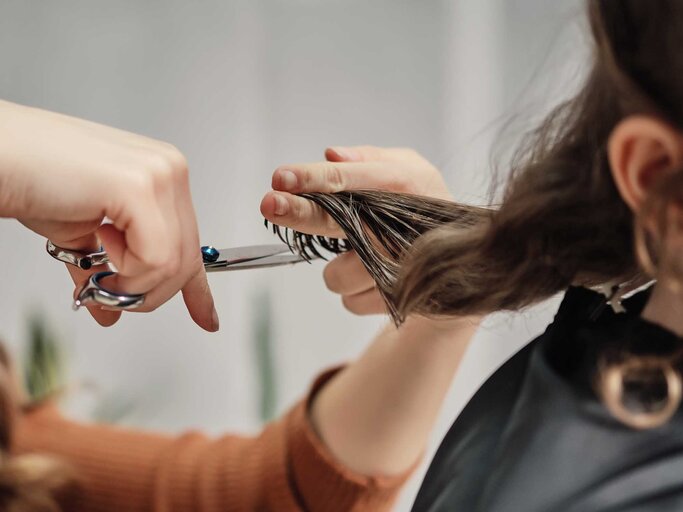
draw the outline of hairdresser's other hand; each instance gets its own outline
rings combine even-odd
[[[187,165],[184,156],[171,145],[131,133],[59,114],[0,101],[0,216],[16,218],[26,226],[60,246],[77,250],[95,250],[102,244],[120,274],[105,281],[108,287],[120,292],[148,294],[141,311],[154,310],[182,289],[186,305],[194,321],[203,328],[212,331],[218,329],[214,307],[200,255],[198,231],[190,193]],[[121,314],[90,306],[89,310],[101,325],[112,325]],[[67,266],[76,285],[83,283],[92,272],[104,270],[95,266],[89,271]],[[46,265],[57,263],[46,254]],[[112,222],[101,225],[105,217]]]
[[[303,232],[334,237],[344,237],[338,225],[318,206],[308,200],[292,195],[307,192],[336,192],[345,190],[376,189],[416,194],[450,200],[451,196],[439,171],[427,160],[414,150],[405,148],[384,148],[369,146],[327,148],[325,152],[326,162],[280,166],[273,174],[272,183],[273,192],[266,194],[261,203],[261,213],[271,222]],[[374,286],[374,282],[355,253],[351,252],[339,256],[326,265],[323,277],[330,290],[341,295],[344,306],[350,311],[359,315],[380,314],[386,312],[384,303]]]

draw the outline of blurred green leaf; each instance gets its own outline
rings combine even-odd
[[[31,401],[40,401],[62,390],[64,385],[64,373],[62,351],[56,334],[51,332],[44,314],[34,310],[28,317],[29,337],[25,345],[23,361],[23,371],[25,386]]]

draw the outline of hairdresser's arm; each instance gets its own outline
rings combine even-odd
[[[472,318],[444,321],[436,321],[412,316],[398,329],[388,325],[361,358],[341,372],[319,392],[312,405],[311,416],[315,428],[328,447],[342,463],[360,473],[374,475],[389,475],[401,473],[418,461],[447,391],[467,346],[477,327],[478,319]]]
[[[198,247],[198,232],[190,194],[187,164],[182,154],[170,144],[98,124],[56,113],[0,101],[0,217],[14,217],[34,231],[61,246],[77,250],[94,250],[103,245],[119,272],[118,276],[109,278],[107,286],[123,292],[147,294],[145,304],[139,311],[151,311],[182,290],[191,317],[206,330],[217,330],[217,322]],[[112,325],[121,314],[90,307],[91,314],[103,325]],[[93,267],[90,272],[69,266],[69,271],[77,284],[87,280],[89,273],[106,269]],[[101,225],[105,217],[112,222]]]
[[[14,453],[38,452],[64,458],[82,479],[82,494],[69,510],[90,512],[147,511],[219,512],[228,509],[240,512],[256,510],[286,512],[316,511],[335,512],[377,512],[391,510],[398,491],[417,461],[446,387],[463,351],[472,325],[434,324],[412,319],[399,331],[387,328],[357,362],[338,372],[326,372],[314,384],[307,398],[253,437],[227,435],[212,439],[196,433],[175,437],[102,425],[77,423],[61,417],[48,404],[20,417],[14,432]]]
[[[389,325],[380,333],[362,357],[339,374],[319,392],[312,405],[310,413],[314,426],[331,451],[348,467],[365,474],[396,474],[406,470],[419,458],[447,390],[478,323],[477,317],[439,321],[411,316],[399,330]],[[327,149],[327,162],[285,166],[276,170],[273,179],[274,191],[264,197],[261,208],[265,216],[272,222],[306,232],[336,236],[342,235],[338,227],[316,205],[292,194],[304,192],[331,192],[348,189],[375,188],[446,198],[450,196],[439,172],[421,156],[409,149],[390,149],[366,147]],[[354,313],[365,314],[384,312],[383,303],[370,277],[354,253],[348,253],[334,259],[325,269],[325,280],[331,290],[341,295],[344,305]]]

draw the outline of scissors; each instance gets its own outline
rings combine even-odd
[[[214,272],[273,267],[298,263],[315,259],[317,255],[308,255],[304,256],[293,253],[291,247],[285,244],[271,244],[240,247],[224,249],[217,249],[212,246],[202,246],[200,250],[206,272]],[[100,283],[103,279],[116,273],[111,271],[105,271],[92,274],[86,283],[78,292],[72,306],[76,310],[84,305],[95,304],[115,309],[130,310],[140,307],[144,302],[145,294],[124,294],[107,289]],[[61,248],[48,240],[46,244],[46,250],[54,258],[65,263],[87,270],[94,266],[101,265],[109,262],[109,257],[104,250],[89,253]]]

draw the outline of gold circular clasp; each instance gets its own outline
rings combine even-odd
[[[645,429],[654,428],[664,424],[675,414],[680,404],[683,392],[683,386],[679,372],[673,368],[672,362],[668,359],[657,357],[633,357],[621,363],[613,364],[603,368],[601,375],[601,395],[606,406],[613,416],[625,424],[636,429]],[[624,388],[627,381],[640,374],[651,374],[660,371],[666,385],[666,397],[652,405],[658,406],[653,410],[641,411],[634,411],[628,408],[624,402]]]

